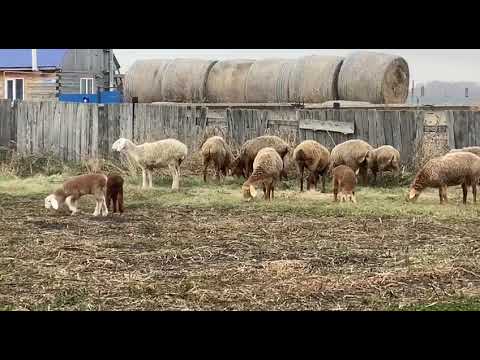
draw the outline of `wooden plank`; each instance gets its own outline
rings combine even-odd
[[[462,148],[468,146],[468,133],[467,135],[468,127],[468,120],[466,116],[465,111],[453,111],[453,115],[455,119],[454,124],[455,147],[456,148]]]
[[[361,139],[368,142],[369,141],[368,134],[368,111],[366,110],[359,110],[354,112],[355,116],[354,115],[355,131],[355,137],[359,139]]]
[[[475,135],[475,141],[473,145],[471,146],[480,146],[480,111],[473,111],[472,114],[472,119],[474,123]]]
[[[402,146],[401,135],[402,137],[400,125],[401,119],[401,112],[399,111],[394,111],[396,112],[392,112],[392,146],[396,148],[400,153]]]
[[[466,115],[468,123],[468,146],[475,146],[475,145],[477,141],[476,140],[475,121],[474,116],[472,111],[466,111]]]
[[[454,118],[451,110],[447,110],[446,109],[445,114],[447,125],[447,129],[448,135],[447,133],[448,139],[448,145],[450,149],[456,148],[455,147],[455,143],[454,124]]]
[[[393,117],[395,112],[393,111],[384,111],[383,114],[383,119],[382,124],[384,136],[385,141],[384,142],[385,145],[389,145],[393,146]]]
[[[381,111],[377,111],[376,118],[377,125],[376,127],[377,133],[376,135],[378,147],[383,145],[386,144],[385,135],[384,125],[385,123],[385,113],[387,112]]]
[[[354,134],[354,123],[352,122],[329,121],[325,121],[305,119],[300,121],[299,126],[300,130],[301,129],[316,131],[326,131],[335,132],[343,134]]]
[[[378,147],[377,134],[377,120],[376,122],[377,114],[378,110],[368,110],[368,132],[369,136],[368,139],[368,143],[374,147]]]

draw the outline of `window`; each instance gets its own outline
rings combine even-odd
[[[80,93],[83,94],[93,94],[94,92],[94,79],[92,78],[81,78],[80,81]]]
[[[5,97],[6,99],[15,100],[23,100],[24,98],[24,80],[23,78],[19,78],[17,79],[7,79],[5,80],[6,86]]]

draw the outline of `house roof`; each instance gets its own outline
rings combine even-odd
[[[0,49],[0,69],[31,69],[32,63],[31,49]],[[61,68],[64,56],[69,49],[37,49],[37,65],[40,70],[54,69]]]

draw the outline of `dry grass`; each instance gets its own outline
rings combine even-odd
[[[126,214],[92,218],[93,200],[83,197],[79,208],[85,212],[75,217],[43,209],[43,197],[63,181],[62,175],[25,178],[0,177],[0,310],[223,310],[340,310],[429,309],[442,304],[453,304],[461,298],[463,308],[478,298],[480,277],[479,206],[461,204],[461,189],[450,189],[450,204],[440,207],[434,190],[422,195],[417,204],[404,203],[405,186],[358,188],[358,205],[332,204],[332,194],[299,193],[294,181],[283,184],[276,193],[276,200],[269,204],[260,200],[252,203],[242,202],[239,181],[228,179],[222,187],[212,183],[205,185],[196,177],[183,178],[181,192],[171,193],[169,178],[156,179],[156,189],[145,192],[138,188],[139,178],[129,178],[126,187]]]

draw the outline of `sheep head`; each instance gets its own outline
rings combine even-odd
[[[255,187],[252,185],[244,184],[242,187],[242,193],[245,200],[249,201],[257,196],[257,193]]]
[[[415,202],[419,196],[421,192],[413,187],[411,187],[407,197],[407,201],[410,201]]]
[[[350,201],[356,204],[356,200],[354,192],[342,192],[340,195],[340,201],[343,202]]]
[[[376,150],[368,150],[364,156],[360,157],[358,164],[360,164],[364,163],[365,160],[369,168],[373,168],[377,160],[377,155],[375,151]]]
[[[46,209],[50,209],[52,208],[56,210],[58,210],[59,206],[59,203],[54,194],[51,194],[45,198],[45,207]]]
[[[114,143],[112,146],[112,150],[120,152],[124,150],[128,147],[128,145],[130,142],[131,141],[125,138],[121,138],[114,142]]]

